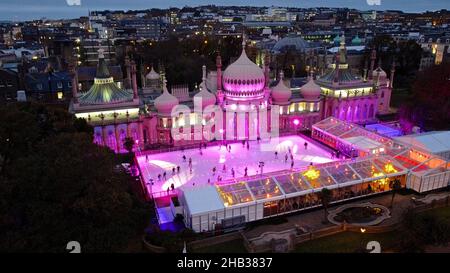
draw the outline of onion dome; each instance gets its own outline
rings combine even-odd
[[[250,60],[247,56],[245,50],[245,39],[243,39],[243,48],[240,57],[233,63],[226,68],[223,75],[223,85],[226,98],[239,99],[246,98],[250,99],[257,98],[262,98],[265,85],[265,76],[262,69]]]
[[[163,78],[163,83],[164,81],[163,88],[163,93],[158,97],[154,100],[154,105],[158,112],[159,113],[165,115],[171,115],[172,109],[179,103],[177,98],[169,93],[167,89],[167,82],[165,78]]]
[[[160,75],[155,71],[153,67],[152,66],[151,71],[144,77],[148,80],[158,80],[160,79]]]
[[[283,80],[284,78],[284,74],[282,70],[280,73],[280,79],[277,85],[273,87],[271,93],[274,103],[279,104],[288,104],[292,94],[292,92],[289,87],[286,86]]]
[[[319,85],[316,84],[314,80],[312,74],[308,82],[300,88],[302,96],[306,99],[309,100],[315,100],[319,98],[321,93],[321,89]]]
[[[352,40],[352,45],[361,45],[362,41],[357,34]]]
[[[333,41],[333,42],[335,45],[339,45],[341,41],[341,39],[340,35],[336,35]]]
[[[214,105],[216,103],[216,99],[215,95],[208,91],[206,85],[206,67],[204,64],[202,68],[203,72],[202,82],[200,85],[200,92],[195,95],[194,98],[194,103],[196,99],[201,99],[202,104],[202,108],[204,108],[210,105]]]

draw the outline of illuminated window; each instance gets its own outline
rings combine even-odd
[[[59,100],[63,99],[63,92],[57,92],[57,97]]]
[[[300,112],[305,111],[306,107],[306,103],[304,102],[302,102],[298,104],[298,109]]]
[[[295,112],[295,104],[291,104],[289,109],[291,113],[292,112]]]
[[[194,113],[190,113],[189,117],[190,121],[189,120],[190,125],[195,125],[196,123],[196,114]]]

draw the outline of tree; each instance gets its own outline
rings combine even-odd
[[[390,208],[394,207],[393,206],[394,199],[396,194],[402,187],[400,180],[397,178],[392,181],[391,180],[389,185],[392,192],[392,197],[390,205]]]
[[[325,188],[323,188],[319,194],[319,197],[321,201],[322,205],[324,209],[324,222],[327,222],[328,210],[329,203],[331,202],[332,197],[332,193],[329,189]]]
[[[412,87],[412,94],[407,102],[402,107],[400,110],[400,119],[416,125],[422,128],[430,130],[445,130],[450,128],[450,63],[445,63],[440,65],[432,67],[419,73]]]
[[[79,241],[83,252],[117,252],[124,251],[129,243],[138,236],[145,226],[147,209],[131,192],[130,185],[135,180],[124,172],[116,169],[116,155],[106,148],[95,145],[92,138],[92,128],[88,129],[66,111],[36,104],[14,104],[0,108],[0,112],[7,116],[0,115],[0,139],[13,135],[8,148],[0,148],[0,154],[3,159],[8,154],[7,168],[0,175],[0,252],[66,252],[66,244],[70,241]]]

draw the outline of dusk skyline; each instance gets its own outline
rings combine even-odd
[[[219,0],[215,1],[207,0],[148,0],[130,0],[125,3],[120,0],[68,0],[75,3],[81,1],[81,6],[69,6],[66,0],[43,0],[38,3],[33,0],[21,0],[17,1],[9,0],[5,0],[0,3],[0,20],[11,20],[18,21],[45,18],[53,19],[66,18],[77,18],[87,14],[89,10],[134,10],[156,8],[181,7],[186,6],[196,6],[209,4],[222,5],[242,5],[242,2],[237,0]],[[420,0],[414,2],[407,0],[381,0],[381,5],[377,6],[368,5],[366,0],[304,0],[300,1],[286,0],[262,0],[260,1],[247,1],[245,5],[254,6],[268,6],[299,7],[307,8],[312,7],[343,7],[354,8],[362,10],[402,10],[406,12],[420,12],[431,10],[450,9],[450,1],[444,0],[436,0],[432,1]]]

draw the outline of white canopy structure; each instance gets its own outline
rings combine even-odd
[[[326,188],[332,191],[332,199],[331,203],[335,203],[380,193],[391,190],[391,182],[398,179],[404,187],[413,189],[418,192],[425,192],[450,186],[450,164],[448,160],[413,145],[404,143],[378,135],[354,124],[350,124],[333,118],[335,120],[324,120],[313,126],[331,134],[346,136],[342,141],[356,145],[361,149],[377,149],[377,153],[366,153],[362,156],[352,158],[345,160],[305,167],[294,171],[290,170],[227,181],[226,184],[182,190],[182,202],[184,207],[186,222],[196,231],[204,231],[217,229],[217,224],[223,228],[231,228],[239,224],[320,206],[320,199],[318,194],[322,189]]]
[[[425,150],[431,153],[442,156],[443,158],[450,159],[450,131],[434,131],[420,134],[408,135],[394,138],[394,139],[403,143],[407,143]]]

